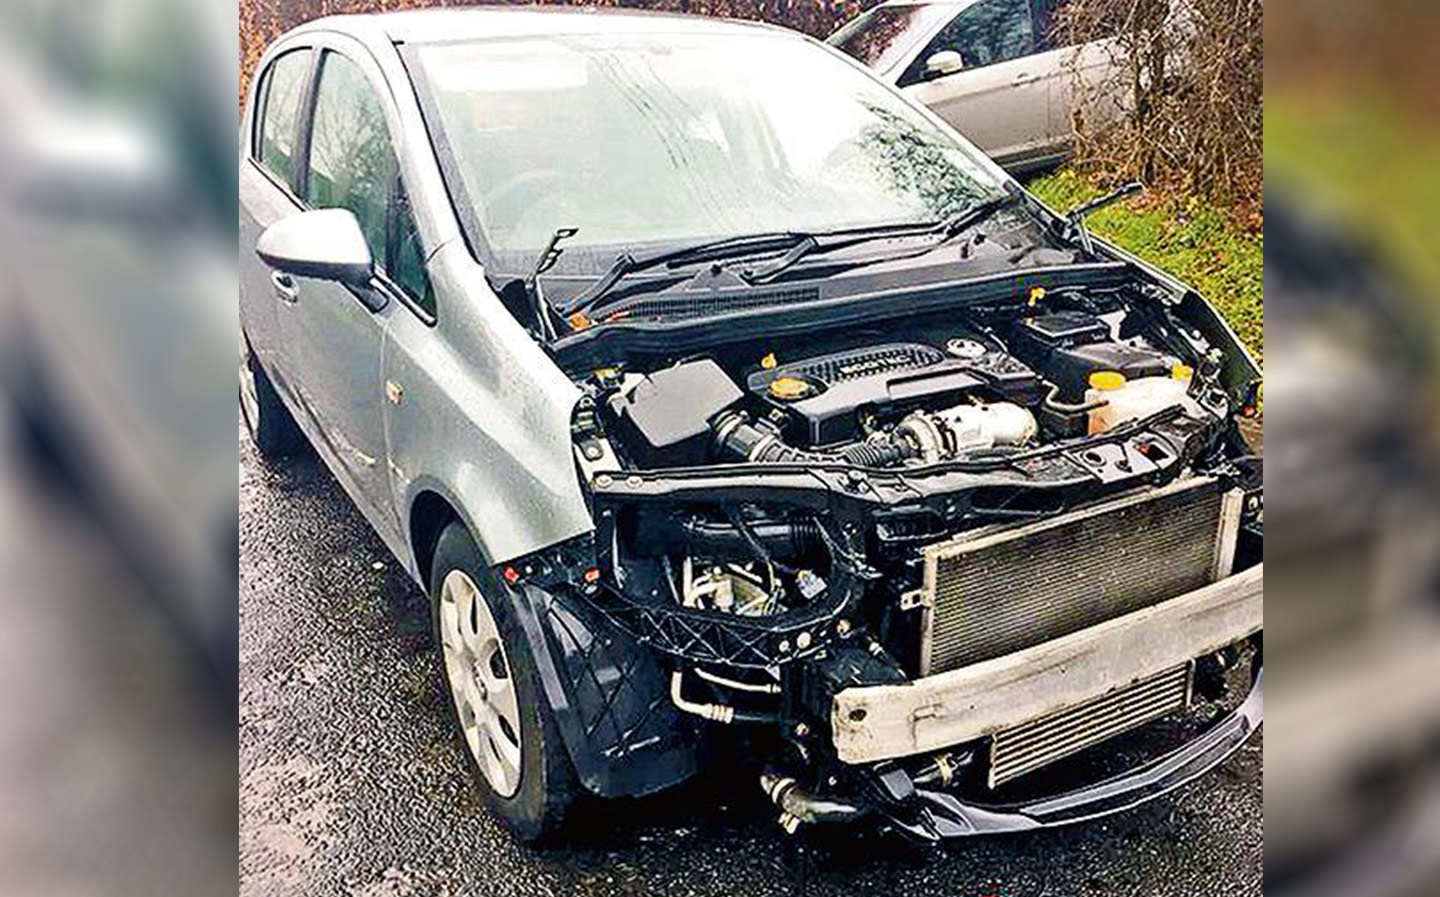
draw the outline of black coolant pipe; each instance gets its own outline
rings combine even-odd
[[[825,543],[818,524],[810,520],[749,522],[743,528],[739,525],[714,522],[696,517],[687,521],[681,526],[691,552],[704,555],[727,557],[752,555],[757,542],[771,558],[786,560],[807,558],[825,552]]]
[[[715,422],[716,442],[722,454],[756,463],[792,464],[847,463],[855,466],[873,468],[889,467],[919,456],[917,451],[911,444],[888,437],[851,444],[831,452],[817,452],[796,448],[784,442],[779,433],[756,425],[742,412],[734,412],[722,416]]]

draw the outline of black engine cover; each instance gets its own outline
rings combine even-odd
[[[710,421],[742,399],[743,393],[731,378],[711,359],[701,359],[654,372],[638,384],[632,392],[611,398],[611,410],[624,439],[636,462],[647,468],[687,466],[702,463],[706,460],[712,436]]]
[[[970,395],[1031,405],[1043,399],[1041,381],[1031,369],[1002,351],[988,349],[979,358],[954,358],[944,350],[925,343],[891,343],[819,356],[753,373],[746,382],[751,393],[783,411],[788,422],[786,436],[794,444],[815,447],[855,441],[861,438],[860,413],[868,411],[889,412],[950,401],[958,402]],[[772,394],[771,383],[782,378],[803,380],[810,387],[805,397],[786,401]]]

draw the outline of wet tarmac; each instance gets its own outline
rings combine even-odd
[[[441,705],[440,671],[429,633],[425,601],[319,462],[307,460],[284,472],[265,469],[242,436],[240,450],[239,718],[240,894],[245,895],[477,895],[481,897],[616,897],[704,895],[905,895],[911,897],[1033,897],[1037,895],[1259,895],[1263,879],[1262,748],[1258,739],[1219,771],[1179,792],[1111,820],[1056,831],[978,840],[928,850],[855,828],[805,840],[800,849],[782,833],[754,783],[717,774],[651,801],[590,805],[569,844],[540,852],[521,846],[506,833],[473,794]]]

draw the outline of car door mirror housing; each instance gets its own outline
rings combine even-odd
[[[256,253],[269,267],[297,276],[338,282],[351,287],[366,287],[372,278],[374,262],[364,235],[354,214],[347,209],[326,209],[299,213],[285,218],[266,229],[257,240]]]
[[[952,50],[944,50],[935,53],[928,57],[925,64],[925,72],[927,77],[932,78],[942,77],[962,71],[965,67],[963,58],[959,52]]]

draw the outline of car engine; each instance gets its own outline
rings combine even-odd
[[[1139,337],[1120,339],[1112,323],[1085,312],[1064,311],[1021,318],[1002,339],[991,330],[957,328],[918,339],[863,344],[779,362],[772,353],[739,371],[714,357],[693,358],[643,374],[598,373],[605,419],[623,459],[640,469],[671,468],[726,462],[793,464],[836,462],[867,468],[905,468],[1017,450],[1094,432],[1088,414],[1101,399],[1087,398],[1098,381],[1125,385],[1163,379],[1182,383],[1186,396],[1203,388],[1191,366]],[[1223,394],[1196,397],[1210,402],[1223,401]]]
[[[781,500],[787,489],[756,483],[736,489],[733,481],[654,501],[609,502],[614,473],[595,478],[612,525],[610,567],[624,589],[670,605],[743,617],[763,617],[812,606],[834,592],[837,576],[881,578],[896,592],[915,584],[914,548],[984,522],[1011,521],[1054,512],[1097,493],[1088,480],[1120,485],[1168,476],[1215,438],[1234,406],[1218,379],[1219,367],[1192,335],[1164,344],[1145,335],[1142,317],[1113,297],[1080,293],[1043,297],[1039,290],[1023,308],[913,321],[909,326],[784,343],[764,350],[734,346],[641,369],[603,368],[590,373],[576,429],[580,464],[587,469],[656,472],[704,479],[706,471],[746,467],[774,478],[839,477],[839,490],[871,488],[865,510],[848,526],[826,502]],[[964,501],[907,503],[904,489],[973,471],[967,484],[1006,483],[1005,469],[1029,464],[1038,482],[1059,466],[1046,450],[1059,449],[1087,475],[1029,487],[981,486]],[[1158,415],[1165,437],[1148,429],[1134,440],[1088,445],[1117,427]],[[885,499],[878,485],[898,478],[897,496]]]

